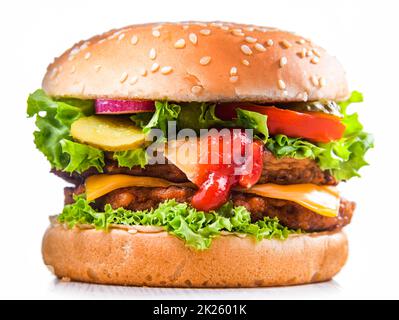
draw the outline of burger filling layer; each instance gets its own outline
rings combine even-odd
[[[48,96],[40,89],[28,98],[28,117],[36,116],[35,144],[51,163],[52,172],[76,186],[65,188],[65,207],[57,220],[72,227],[84,224],[107,230],[114,225],[144,225],[159,226],[197,249],[207,249],[214,238],[225,232],[252,236],[257,239],[285,239],[290,233],[323,231],[340,229],[350,222],[355,206],[353,202],[342,199],[333,187],[340,182],[359,175],[358,170],[367,163],[364,159],[365,154],[373,145],[372,136],[364,131],[356,113],[348,113],[349,103],[362,101],[361,93],[355,92],[346,102],[322,101],[267,105],[248,103],[177,103],[165,101],[149,101],[56,99]],[[201,136],[204,129],[230,134],[227,146],[219,147],[220,136]],[[187,140],[175,134],[184,129],[198,135],[198,139],[190,141],[187,148]],[[189,153],[203,142],[213,151]],[[237,154],[243,158],[241,162],[225,162],[225,155],[232,157]],[[182,145],[186,145],[186,153],[173,152]],[[169,143],[162,149],[153,149],[154,141],[157,146]],[[201,161],[216,156],[216,162]],[[195,162],[183,162],[192,156]]]

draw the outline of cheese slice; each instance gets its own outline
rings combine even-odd
[[[278,185],[274,184],[258,184],[249,189],[239,188],[234,188],[237,191],[254,194],[264,197],[286,200],[294,202],[318,214],[329,217],[334,217],[338,215],[340,203],[339,193],[335,187],[327,186],[320,186],[312,184]],[[88,177],[85,184],[86,188],[86,196],[89,201],[94,200],[114,190],[127,187],[161,187],[165,188],[171,186],[182,186],[196,188],[192,183],[175,183],[159,178],[132,176],[120,174],[113,175],[103,174]]]
[[[241,192],[255,194],[264,197],[286,200],[294,202],[318,214],[329,217],[335,217],[339,214],[340,200],[339,193],[335,187],[329,186],[322,186],[311,184],[278,185],[274,184],[258,184],[249,189],[240,189]]]
[[[175,185],[176,186],[194,186],[190,183],[174,183],[163,179],[150,177],[133,176],[121,174],[110,175],[106,174],[101,174],[97,175],[94,175],[87,178],[85,184],[86,198],[90,201],[94,200],[114,190],[127,187],[162,187],[164,188]]]

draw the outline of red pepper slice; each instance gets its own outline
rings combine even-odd
[[[236,108],[257,112],[268,116],[267,123],[270,135],[284,134],[290,137],[295,137],[307,139],[312,141],[325,143],[342,138],[345,130],[345,125],[341,122],[340,118],[332,115],[316,112],[299,112],[286,109],[282,109],[271,106],[264,106],[252,104],[224,104],[216,108],[216,115],[225,120],[228,120],[236,117]]]

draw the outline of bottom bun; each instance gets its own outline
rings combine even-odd
[[[200,252],[186,246],[183,241],[163,231],[159,232],[152,228],[126,229],[114,228],[108,232],[77,228],[69,229],[60,224],[49,227],[44,236],[42,247],[44,262],[58,277],[79,281],[106,284],[171,287],[257,287],[291,285],[325,281],[331,279],[342,267],[347,259],[348,247],[346,235],[341,231],[291,235],[286,241],[274,240],[264,240],[257,242],[251,237],[239,237],[233,234],[221,236],[213,240],[210,249]]]

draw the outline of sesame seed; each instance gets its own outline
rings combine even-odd
[[[327,82],[325,78],[321,77],[320,76],[319,83],[320,87],[323,87],[327,85]]]
[[[203,27],[207,27],[208,25],[206,23],[200,22],[195,22],[195,24]]]
[[[149,52],[149,57],[152,61],[153,60],[155,59],[157,54],[156,55],[156,50],[153,48],[151,48]]]
[[[161,68],[161,73],[166,75],[167,74],[171,73],[173,70],[174,69],[170,66],[165,66]]]
[[[211,59],[211,57],[209,56],[205,56],[200,59],[200,64],[202,65],[206,65],[210,63]]]
[[[80,49],[76,47],[72,49],[69,54],[71,55],[75,55],[79,53],[80,51]]]
[[[75,73],[76,70],[76,66],[72,66],[71,70],[70,71],[71,74]]]
[[[227,31],[229,30],[229,27],[225,25],[224,25],[220,27],[222,30]]]
[[[153,65],[152,65],[150,70],[152,71],[150,72],[154,72],[153,73],[157,71],[159,68],[160,67],[158,63],[153,63]]]
[[[287,49],[291,47],[292,47],[292,45],[289,41],[285,40],[284,40],[280,42],[280,44],[283,48]]]
[[[252,51],[248,45],[241,45],[241,50],[244,54],[249,55],[253,54],[252,53]]]
[[[211,34],[211,30],[209,29],[203,29],[199,31],[201,33],[199,34],[206,35],[210,35]]]
[[[237,67],[231,67],[230,71],[230,75],[232,76],[237,75],[238,69],[237,71]]]
[[[132,43],[130,44],[136,45],[138,43],[138,39],[137,35],[133,35],[130,41]]]
[[[88,46],[88,44],[90,43],[86,42],[82,44],[79,49],[81,51],[85,50]]]
[[[317,87],[319,86],[319,82],[318,78],[314,75],[311,76],[311,81],[313,85]]]
[[[118,41],[121,41],[125,36],[125,34],[123,33],[118,36]]]
[[[244,39],[249,43],[254,43],[258,40],[256,38],[249,36],[248,36]]]
[[[189,35],[189,39],[191,43],[195,45],[196,43],[197,45],[198,40],[197,35],[194,33],[190,33]]]
[[[62,282],[70,282],[71,280],[71,278],[67,277],[63,277],[59,280]]]
[[[311,63],[316,64],[321,60],[316,56],[314,56],[310,61]]]
[[[249,61],[246,59],[244,59],[241,61],[243,65],[248,66],[250,65]]]
[[[242,31],[241,29],[234,29],[230,32],[234,35],[237,36],[245,36],[245,35]]]
[[[305,92],[303,94],[303,101],[306,101],[304,102],[308,101],[308,94],[309,93]]]
[[[321,56],[320,52],[316,49],[314,48],[313,47],[312,51],[314,54],[315,55],[320,58]]]
[[[232,83],[236,83],[238,80],[238,76],[231,76],[229,79],[230,82]]]
[[[246,31],[253,32],[255,30],[254,27],[245,27],[244,30]]]
[[[87,60],[91,57],[91,53],[89,52],[87,52],[84,57],[85,60]]]
[[[301,51],[297,53],[300,58],[305,58],[307,53],[307,52],[306,48],[302,48],[302,49]]]
[[[144,77],[147,75],[147,70],[144,68],[143,67],[140,71],[140,75]]]
[[[161,35],[159,30],[156,29],[152,31],[152,34],[153,36],[158,38],[159,36],[160,38],[160,34]]]
[[[96,65],[94,68],[96,72],[99,72],[101,70],[102,66],[100,65]]]
[[[313,56],[313,52],[311,50],[307,50],[306,55],[308,57],[312,57]]]
[[[267,46],[269,47],[273,46],[274,42],[272,39],[268,39],[266,43]]]
[[[305,40],[304,39],[301,39],[296,41],[298,44],[305,44]]]
[[[137,84],[138,78],[137,76],[133,76],[129,82],[130,85],[134,85],[136,82]]]
[[[119,82],[121,83],[125,82],[128,77],[128,73],[127,72],[123,72],[121,75],[121,78],[120,76]]]
[[[288,96],[288,91],[286,90],[283,91],[283,96]]]
[[[266,49],[262,44],[258,43],[257,42],[254,46],[256,50],[260,51],[261,52],[265,52],[266,50]]]
[[[286,89],[286,85],[284,81],[280,79],[279,81],[278,79],[278,85],[279,89],[284,90]]]
[[[279,63],[281,68],[285,66],[286,65],[288,61],[286,57],[285,56],[281,57],[281,58]]]
[[[129,229],[127,232],[131,234],[136,234],[138,231],[135,229]]]
[[[182,37],[181,39],[177,40],[174,45],[175,48],[180,49],[184,48],[185,46],[185,41]]]
[[[199,94],[202,90],[202,87],[197,85],[196,85],[191,88],[191,92],[195,94]]]
[[[52,69],[50,77],[52,79],[54,79],[58,73],[59,70],[57,68],[53,68],[55,69]]]

